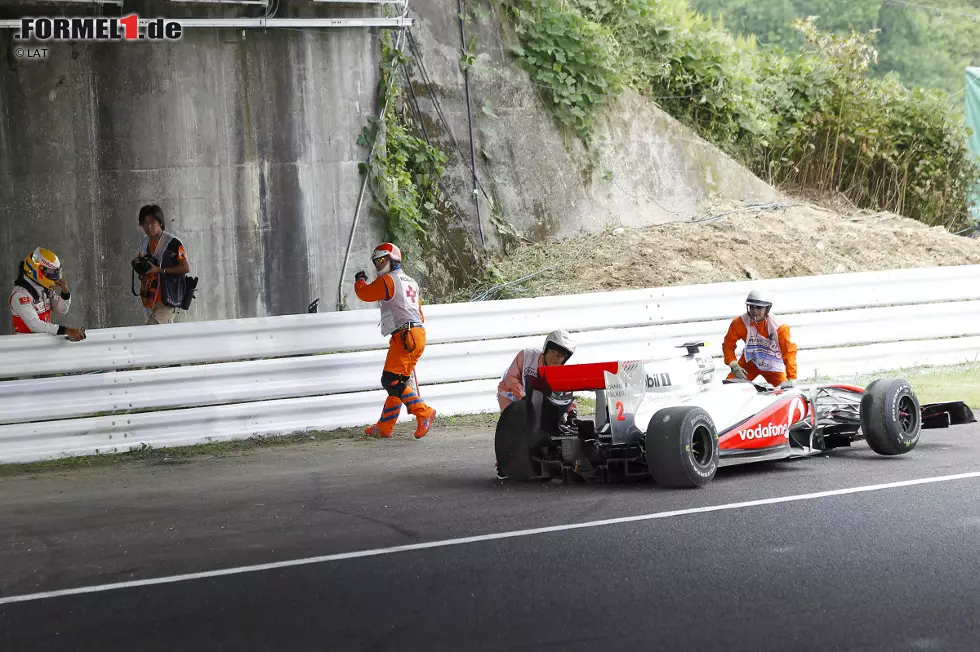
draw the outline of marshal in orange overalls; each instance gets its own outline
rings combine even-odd
[[[425,404],[421,397],[416,383],[411,382],[415,368],[425,348],[426,338],[418,284],[401,269],[401,253],[395,245],[386,242],[377,248],[372,258],[380,276],[369,285],[363,272],[358,273],[354,288],[356,295],[363,301],[381,301],[381,330],[384,335],[390,335],[389,347],[381,379],[382,385],[389,395],[385,402],[381,417],[377,423],[367,428],[366,433],[373,436],[390,437],[403,405],[419,422],[414,435],[417,440],[426,435],[434,421],[436,410]]]
[[[753,323],[747,313],[732,319],[722,346],[726,367],[736,360],[735,351],[737,342],[741,340],[747,344],[737,362],[745,371],[750,381],[761,375],[774,387],[779,387],[784,381],[797,379],[797,346],[790,340],[790,327],[777,321],[769,315],[761,323]],[[728,379],[734,378],[734,374],[729,374]],[[776,337],[771,336],[775,330]]]

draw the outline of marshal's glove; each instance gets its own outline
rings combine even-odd
[[[741,368],[737,361],[732,361],[729,365],[735,378],[743,380],[747,380],[747,374],[745,370]]]
[[[796,381],[792,379],[790,379],[785,381],[780,384],[780,389],[787,389],[792,388],[796,386]]]
[[[365,272],[366,271],[360,270],[355,275],[355,281],[361,280],[365,282],[367,282],[367,276]]]

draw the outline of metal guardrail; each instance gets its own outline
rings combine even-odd
[[[381,390],[345,394],[260,401],[156,412],[16,424],[0,425],[0,463],[25,462],[77,455],[124,452],[144,444],[160,448],[363,425],[377,420],[385,395]],[[980,359],[980,337],[921,341],[910,347],[906,342],[808,351],[802,351],[799,356],[801,378],[858,371],[873,371],[913,366],[947,364]],[[494,412],[498,409],[495,395],[497,379],[434,385],[424,388],[423,396],[442,415]],[[399,421],[411,420],[410,416],[403,410]],[[430,436],[438,436],[438,427]]]
[[[123,452],[139,446],[170,447],[314,430],[326,430],[376,421],[386,394],[381,390],[371,392],[244,403],[169,411],[164,415],[158,412],[0,426],[0,463],[23,462],[74,455]],[[496,409],[495,380],[433,386],[426,392],[426,399],[436,405],[441,414],[459,414],[484,412]],[[410,419],[403,409],[400,421]]]
[[[369,391],[377,388],[386,350],[333,354],[47,378],[0,383],[0,424],[80,417],[109,412],[201,406],[235,402]],[[942,303],[924,310],[920,305],[780,316],[792,325],[793,338],[805,352],[874,343],[906,342],[913,348],[915,340],[980,336],[980,301]],[[584,332],[577,335],[579,347],[574,362],[593,362],[626,357],[642,358],[674,354],[679,343],[695,339],[709,342],[706,350],[720,360],[722,340],[728,326],[727,320]],[[428,345],[416,372],[421,386],[498,378],[520,348],[541,345],[540,336],[486,341]],[[58,402],[37,402],[36,397],[57,393]]]

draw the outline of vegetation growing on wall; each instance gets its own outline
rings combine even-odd
[[[381,57],[379,87],[383,112],[380,118],[370,117],[357,141],[361,145],[374,148],[368,165],[361,164],[361,173],[367,173],[374,198],[385,214],[387,227],[385,238],[403,248],[418,251],[420,239],[439,212],[439,206],[445,203],[439,184],[448,157],[443,151],[415,135],[412,120],[400,106],[400,90],[395,76],[407,58],[403,52],[394,47],[390,32],[384,30],[381,34]]]
[[[357,140],[358,144],[372,149],[367,163],[360,164],[361,172],[367,175],[376,211],[385,218],[385,239],[398,245],[405,257],[405,269],[424,286],[426,301],[437,301],[484,272],[483,260],[486,254],[466,227],[465,220],[444,185],[448,155],[435,139],[452,135],[436,126],[423,124],[408,56],[395,45],[390,30],[379,33],[381,51],[379,85],[381,116],[369,118]],[[433,93],[425,80],[420,86]]]
[[[592,135],[594,115],[597,109],[621,90],[616,42],[608,28],[586,19],[574,4],[563,0],[522,0],[508,4],[521,43],[513,46],[513,51],[519,58],[520,64],[543,91],[548,105],[557,121],[575,132],[588,143]]]
[[[966,218],[966,192],[980,172],[966,154],[963,124],[949,109],[943,94],[904,87],[894,76],[874,77],[868,73],[877,56],[874,32],[835,35],[819,31],[814,20],[798,21],[794,26],[805,44],[804,50],[757,45],[754,39],[736,38],[704,16],[688,9],[685,0],[507,0],[520,43],[515,53],[536,82],[545,88],[557,121],[570,125],[588,142],[595,113],[624,84],[657,101],[669,113],[773,183],[798,184],[809,189],[840,191],[863,207],[895,211],[933,225],[961,226]],[[601,88],[609,97],[596,97]]]

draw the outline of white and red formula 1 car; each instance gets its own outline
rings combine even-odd
[[[960,401],[921,405],[908,381],[882,378],[864,388],[845,384],[806,384],[782,391],[745,381],[715,380],[715,364],[711,356],[700,352],[702,341],[680,345],[687,353],[662,359],[541,367],[538,379],[528,379],[528,395],[507,407],[500,416],[494,437],[499,477],[517,479],[551,479],[604,482],[651,476],[657,484],[668,487],[701,487],[710,481],[721,466],[816,455],[863,439],[879,455],[900,455],[914,450],[922,429],[977,422],[972,410]],[[574,392],[595,391],[596,416],[594,421],[569,418],[568,408]]]

